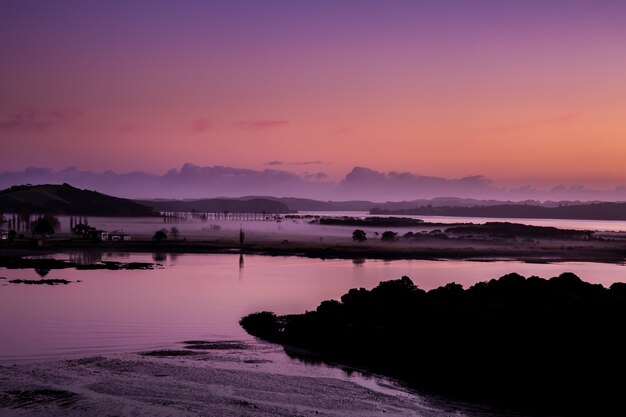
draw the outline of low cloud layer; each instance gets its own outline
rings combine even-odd
[[[271,169],[256,170],[219,166],[202,167],[188,163],[177,169],[173,169],[162,175],[158,175],[142,172],[117,173],[112,171],[99,172],[85,171],[72,167],[61,170],[30,167],[20,171],[0,172],[0,189],[20,184],[65,183],[118,196],[132,198],[202,198],[206,197],[260,195],[284,197],[297,197],[327,200],[367,200],[379,202],[400,201],[440,197],[458,197],[520,201],[528,199],[547,200],[626,201],[626,187],[618,187],[608,190],[596,190],[577,185],[562,185],[547,189],[540,189],[530,186],[511,189],[498,186],[484,176],[469,176],[453,179],[413,174],[408,172],[382,172],[364,167],[354,167],[340,182],[332,182],[324,172],[298,174],[287,170]],[[304,161],[313,165],[315,161]],[[281,163],[272,165],[290,165]]]

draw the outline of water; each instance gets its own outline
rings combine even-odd
[[[549,226],[566,229],[617,232],[622,232],[626,231],[626,221],[618,220],[594,220],[572,219],[539,219],[478,217],[435,216],[407,215],[374,215],[367,212],[354,211],[350,212],[301,212],[298,214],[305,214],[325,216],[344,216],[364,218],[365,217],[394,217],[420,219],[426,222],[447,224],[456,223],[472,223],[479,224],[489,222],[506,222],[517,223],[536,226]]]
[[[610,264],[582,263],[530,264],[508,261],[488,262],[404,260],[400,261],[374,261],[325,260],[291,257],[275,257],[203,254],[197,255],[108,254],[104,259],[111,260],[152,262],[156,258],[164,267],[156,270],[80,271],[71,269],[50,271],[45,278],[61,278],[81,282],[58,286],[40,286],[8,284],[6,280],[0,280],[0,361],[73,356],[89,354],[149,349],[167,346],[188,339],[228,339],[253,340],[238,325],[239,318],[254,311],[270,310],[279,314],[298,313],[314,309],[323,300],[339,297],[353,287],[373,288],[381,281],[408,275],[420,288],[429,289],[454,281],[467,287],[477,282],[499,277],[509,272],[550,277],[566,271],[574,272],[586,281],[608,285],[626,278],[626,267]],[[0,270],[0,276],[8,278],[41,279],[34,270]],[[95,261],[83,255],[72,254],[65,257]]]

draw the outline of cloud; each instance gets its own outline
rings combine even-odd
[[[272,166],[287,165],[302,166],[307,165],[313,165],[326,164],[327,162],[317,160],[307,161],[294,162],[286,161],[274,160],[276,161],[271,161],[266,163],[266,165]]]
[[[59,124],[63,124],[75,121],[84,115],[84,111],[79,109],[61,109],[55,110],[45,113],[39,111],[33,107],[27,107],[18,111],[3,121],[0,121],[0,130],[11,131],[23,131],[28,132],[49,130]]]
[[[222,166],[202,166],[186,163],[179,169],[172,169],[162,175],[158,175],[139,171],[124,173],[117,173],[110,170],[102,172],[83,171],[73,167],[60,170],[32,167],[19,171],[0,172],[0,189],[21,184],[68,183],[78,187],[94,190],[117,196],[131,198],[184,198],[237,197],[254,195],[298,197],[340,201],[351,200],[368,200],[377,202],[394,201],[410,201],[440,197],[453,197],[518,201],[532,199],[537,200],[626,201],[626,187],[622,186],[604,190],[595,189],[573,184],[555,186],[551,189],[539,189],[531,185],[514,188],[499,187],[483,176],[477,175],[451,179],[405,172],[383,172],[365,167],[355,167],[339,182],[330,181],[325,172],[313,172],[297,173],[276,169],[257,170]]]
[[[364,167],[356,167],[348,173],[340,184],[340,188],[345,195],[354,198],[362,198],[367,194],[390,200],[396,199],[407,200],[422,198],[430,198],[444,196],[451,196],[460,197],[480,195],[486,197],[501,191],[492,186],[490,180],[482,176],[468,176],[456,179],[450,179],[439,177],[419,175],[408,172],[382,172]]]
[[[193,132],[200,133],[204,133],[210,130],[214,127],[214,124],[210,121],[208,119],[200,118],[201,119],[196,119],[191,122],[191,124],[190,128]]]
[[[25,108],[15,113],[5,120],[0,122],[0,130],[13,131],[40,131],[47,130],[54,126],[54,121],[42,119],[40,114],[33,108]]]
[[[286,120],[256,120],[254,121],[245,121],[237,122],[236,125],[241,128],[258,130],[265,129],[269,129],[282,127],[290,123]]]
[[[326,180],[328,179],[328,175],[326,173],[322,172],[312,173],[306,172],[302,174],[304,178],[311,180],[319,181]]]
[[[60,110],[55,110],[50,112],[50,116],[55,120],[59,122],[70,122],[82,118],[84,114],[84,110],[78,109],[62,109]]]

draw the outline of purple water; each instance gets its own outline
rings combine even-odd
[[[245,256],[241,266],[239,255],[166,255],[162,269],[106,271],[51,270],[44,278],[61,278],[81,282],[57,286],[38,286],[7,283],[10,278],[41,279],[34,270],[0,270],[0,276],[8,279],[0,281],[0,361],[70,356],[121,351],[132,351],[167,346],[185,339],[251,339],[238,325],[239,318],[248,313],[263,310],[272,310],[279,314],[296,313],[314,309],[323,299],[337,298],[353,287],[373,288],[381,281],[408,275],[420,288],[429,289],[454,281],[467,286],[515,271],[527,276],[551,277],[566,271],[574,272],[586,281],[608,285],[626,278],[626,269],[621,265],[588,263],[528,264],[518,262],[418,261],[379,261],[367,260],[362,263],[345,260],[325,260],[291,257]],[[105,256],[109,260],[138,261],[154,261],[151,254],[118,254]]]

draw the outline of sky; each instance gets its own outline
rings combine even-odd
[[[626,182],[626,2],[613,0],[544,0],[322,1],[133,1],[63,1],[0,0],[0,172],[18,172],[30,167],[119,173],[140,172],[160,176],[185,166],[218,167],[291,173],[309,181],[342,183],[356,166],[384,173],[406,173],[454,180],[481,175],[500,187],[553,187],[559,184],[609,190]]]

